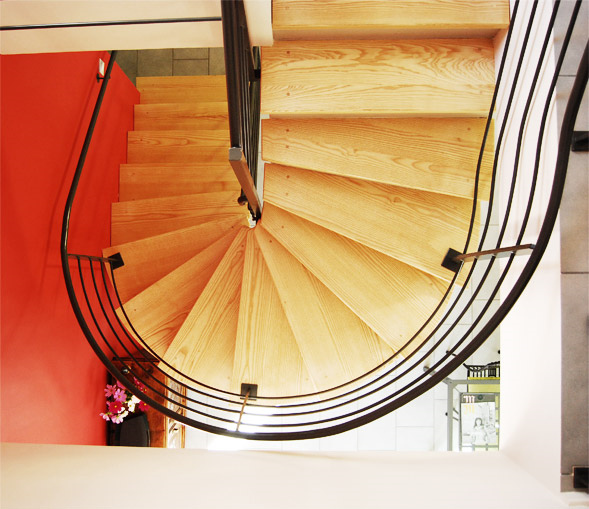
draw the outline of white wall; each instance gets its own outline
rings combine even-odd
[[[315,454],[259,452],[216,452],[135,448],[2,444],[1,505],[3,509],[86,509],[110,507],[172,508],[177,509],[200,507],[210,509],[219,507],[266,508],[377,508],[381,507],[455,509],[554,509],[568,506],[503,454],[411,453]]]
[[[106,27],[67,28],[9,31],[0,32],[0,52],[6,54],[137,49],[223,47],[221,21],[212,22]],[[0,3],[0,19],[3,26],[48,23],[62,23],[84,21],[101,21],[197,17],[216,17],[221,15],[220,0],[196,0],[182,1],[176,0],[116,1],[106,0],[102,1],[74,0],[59,1],[47,0],[36,1],[20,0],[5,0]],[[254,45],[272,45],[271,14],[271,0],[247,0],[246,7],[251,38]]]
[[[560,352],[560,270],[559,227],[557,223],[550,243],[539,267],[521,298],[501,325],[501,372],[502,376],[501,397],[501,441],[502,451],[535,477],[546,487],[556,493],[560,488],[560,389],[561,383]],[[523,238],[523,243],[532,241],[538,233],[552,184],[551,178],[542,178],[538,184],[538,194],[530,221],[531,238]],[[527,129],[525,138],[534,149],[538,135],[539,115],[542,111],[546,89],[551,79],[554,66],[550,64],[544,73],[543,87],[535,104],[538,110]],[[547,150],[543,151],[542,166],[553,169],[557,148],[556,116],[552,107],[549,128],[545,139]],[[519,124],[515,121],[506,132],[507,146],[499,165],[505,168],[511,168]],[[525,151],[520,164],[520,181],[529,181],[534,164],[535,151]],[[513,215],[522,218],[527,201],[526,193],[515,193]],[[508,276],[508,284],[512,284],[521,267],[526,263],[528,257],[517,257],[512,272],[515,276]],[[539,13],[546,24],[550,16],[552,1],[539,3]],[[524,64],[522,72],[526,80],[531,80],[535,69],[535,59]],[[510,226],[503,245],[513,245],[518,231]],[[520,112],[525,105],[527,93],[516,94],[515,109]],[[509,192],[509,180],[502,183],[502,211]],[[520,10],[529,11],[532,2],[520,2]],[[542,45],[542,39],[532,43],[537,55]],[[502,96],[498,110],[502,111],[507,95]],[[513,72],[516,62],[509,62],[508,71]],[[518,37],[519,44],[524,37],[521,33]]]

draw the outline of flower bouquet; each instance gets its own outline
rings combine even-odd
[[[130,413],[134,413],[137,408],[141,411],[145,411],[149,406],[127,390],[121,382],[117,381],[114,385],[107,384],[104,390],[106,399],[107,411],[99,415],[104,419],[117,424],[121,423],[126,416]],[[146,388],[140,381],[134,378],[134,383],[141,391],[145,392]]]

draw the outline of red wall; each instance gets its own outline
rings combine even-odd
[[[106,371],[87,343],[76,321],[67,296],[60,264],[59,242],[64,204],[100,85],[95,79],[99,57],[108,62],[107,52],[0,56],[1,82],[1,415],[1,438],[3,442],[105,444],[105,426],[98,414],[104,409],[103,387],[106,380]],[[74,207],[70,232],[70,252],[99,255],[101,248],[110,245],[110,203],[117,200],[119,164],[126,160],[126,132],[132,129],[133,107],[140,95],[119,68],[115,66],[98,122]]]

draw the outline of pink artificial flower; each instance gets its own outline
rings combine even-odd
[[[117,401],[121,403],[125,403],[127,399],[127,394],[125,390],[117,389],[113,395],[115,401]]]
[[[100,416],[104,419],[108,421],[110,419],[110,415],[107,413],[100,413]]]
[[[134,382],[137,387],[142,391],[144,391],[146,390],[145,385],[136,378],[134,376]]]
[[[146,411],[149,407],[145,402],[141,401],[139,403],[139,409],[142,411]]]
[[[119,381],[117,380],[116,384],[120,389],[125,390],[125,386]]]
[[[108,412],[113,413],[111,414],[116,414],[120,413],[123,409],[123,406],[121,402],[117,401],[112,401],[114,402],[108,402]]]
[[[112,416],[111,417],[111,421],[116,424],[118,424],[122,422],[123,421],[123,417],[120,415],[114,415]]]
[[[107,398],[113,395],[116,389],[116,386],[107,384],[105,390],[104,388],[105,396]]]

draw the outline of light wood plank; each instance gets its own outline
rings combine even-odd
[[[392,349],[385,343],[278,242],[262,228],[255,228],[255,235],[278,292],[283,307],[307,368],[318,389],[323,390],[345,383],[373,369],[393,354]]]
[[[275,40],[334,39],[424,37],[492,37],[498,30],[507,28],[509,23],[509,0],[447,0],[443,2],[436,0],[273,0],[273,32]]]
[[[120,252],[124,262],[123,266],[115,270],[115,275],[119,296],[124,303],[209,246],[232,231],[236,231],[241,226],[247,226],[245,216],[240,220],[233,217],[211,221],[201,225],[186,228],[124,244],[112,246],[103,250],[103,256],[107,257]]]
[[[446,288],[446,283],[426,273],[280,209],[266,202],[261,226],[274,237],[317,278],[395,351],[399,350],[418,330],[440,301]]]
[[[254,231],[250,229],[245,253],[243,278],[233,374],[233,392],[240,392],[241,383],[254,383],[258,385],[258,395],[269,396],[283,396],[310,393],[315,391],[294,336],[283,310],[278,293],[254,236]]]
[[[212,221],[231,217],[237,219],[247,215],[246,209],[237,205],[237,198],[234,192],[219,192],[202,194],[157,198],[113,203],[111,217],[111,244],[116,245],[121,244]]]
[[[262,121],[262,158],[267,161],[323,172],[456,196],[472,198],[477,165],[486,119],[451,118],[439,119],[412,118],[411,119],[267,119]],[[493,141],[487,144],[480,175],[479,198],[484,200],[489,194],[493,155]],[[492,129],[488,139],[493,140]]]
[[[226,191],[232,191],[239,195],[241,188],[230,166],[222,164],[218,165],[182,166],[165,164],[157,165],[141,164],[127,164],[121,165],[120,172],[119,201],[128,201],[142,199]]]
[[[222,102],[227,100],[226,85],[226,79],[224,75],[216,76],[185,76],[163,77],[137,77],[137,87],[141,95],[140,104],[167,103]]]
[[[134,108],[134,130],[163,130],[168,129],[172,130],[189,129],[210,129],[215,130],[224,129],[228,130],[228,111],[226,102],[210,102],[206,103],[187,103],[165,104],[137,104]]]
[[[492,41],[483,39],[435,39],[431,40],[377,41],[278,41],[271,47],[264,47],[262,53],[262,112],[274,116],[340,117],[345,116],[417,116],[482,117],[487,115],[494,87],[494,50]]]
[[[239,233],[239,230],[233,230],[228,233],[131,299],[128,303],[124,305],[124,309],[135,329],[144,340],[160,357],[164,355],[172,341],[234,240]],[[247,230],[246,226],[241,229]]]
[[[188,376],[219,389],[230,390],[233,368],[243,272],[243,266],[246,238],[245,230],[241,230],[225,255],[163,357],[169,363]]]
[[[472,204],[471,200],[331,175],[279,165],[265,165],[264,195],[266,204],[271,203],[313,222],[435,276],[450,281],[454,274],[440,265],[449,248],[456,245],[464,245],[469,227]]]
[[[228,151],[230,146],[228,130],[174,130],[152,131],[132,131],[128,133],[128,146],[127,163],[152,163],[167,162],[190,163],[197,161],[202,162],[222,162],[228,158]]]

